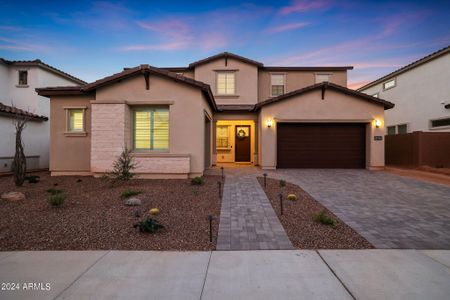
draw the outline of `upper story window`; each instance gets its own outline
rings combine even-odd
[[[217,72],[217,94],[220,95],[235,95],[235,73],[233,72]]]
[[[140,108],[133,111],[134,122],[133,123],[133,146],[135,150],[169,150],[169,111],[168,107],[161,107],[159,108]]]
[[[28,84],[28,71],[24,70],[19,70],[18,75],[18,85],[23,86],[27,86]]]
[[[67,108],[67,130],[65,130],[69,133],[81,133],[85,132],[85,108]]]
[[[389,80],[383,83],[383,90],[387,90],[395,87],[396,85],[396,78]]]
[[[328,82],[329,82],[330,74],[315,74],[315,83]]]
[[[285,82],[285,75],[283,74],[271,74],[271,95],[274,96],[278,96],[284,94]]]
[[[441,127],[446,127],[450,126],[450,117],[446,117],[448,118],[435,119],[430,121],[430,127],[433,129],[437,129]]]

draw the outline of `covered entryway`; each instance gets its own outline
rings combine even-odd
[[[277,168],[365,168],[366,164],[366,123],[277,123]]]

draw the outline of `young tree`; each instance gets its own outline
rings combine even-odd
[[[126,147],[125,147],[122,152],[121,154],[113,164],[113,169],[112,174],[113,178],[117,180],[126,181],[132,179],[134,175],[132,172],[137,166],[132,155],[132,151]]]
[[[15,154],[12,165],[12,170],[14,177],[16,187],[17,186],[22,186],[25,180],[27,167],[26,162],[26,158],[24,152],[24,147],[22,141],[22,133],[30,119],[30,116],[23,115],[16,112],[13,118],[13,124],[15,128]]]

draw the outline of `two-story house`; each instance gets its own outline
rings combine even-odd
[[[100,175],[111,170],[114,161],[125,147],[131,148],[138,167],[136,171],[139,176],[149,178],[184,178],[202,175],[204,170],[212,165],[222,162],[258,165],[265,169],[284,168],[363,168],[376,169],[384,166],[384,110],[394,107],[392,103],[347,88],[347,71],[353,67],[287,67],[265,66],[261,63],[241,56],[225,52],[190,64],[186,67],[158,68],[146,65],[125,69],[121,72],[80,87],[52,87],[37,89],[38,94],[51,98],[51,150],[50,169],[53,175]]]
[[[377,97],[387,99],[396,104],[395,108],[386,112],[386,132],[388,135],[409,133],[414,131],[435,132],[450,132],[450,46],[437,51],[363,86],[358,91]]]
[[[50,111],[50,104],[48,98],[36,95],[35,88],[56,85],[83,85],[87,83],[51,66],[46,64],[39,60],[27,61],[11,61],[0,58],[0,135],[1,139],[0,146],[0,172],[9,172],[15,153],[15,129],[13,123],[13,118],[17,116],[27,116],[30,120],[23,133],[24,152],[27,159],[27,167],[29,170],[36,169],[47,169],[49,166],[49,153],[50,125],[48,119]]]

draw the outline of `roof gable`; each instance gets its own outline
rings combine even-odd
[[[224,52],[206,58],[189,64],[189,68],[192,68],[197,66],[203,64],[220,59],[224,58],[225,59],[230,58],[254,65],[258,67],[262,67],[263,65],[262,63],[254,60],[249,59],[245,57],[241,56],[228,52]]]
[[[394,107],[394,104],[388,101],[381,99],[353,90],[349,89],[345,87],[328,82],[323,82],[309,86],[272,98],[266,100],[258,103],[255,106],[255,110],[257,110],[264,106],[282,101],[288,99],[292,97],[297,96],[313,91],[321,89],[324,94],[328,88],[338,92],[353,96],[362,100],[365,100],[376,104],[383,105],[385,109],[389,109]]]

